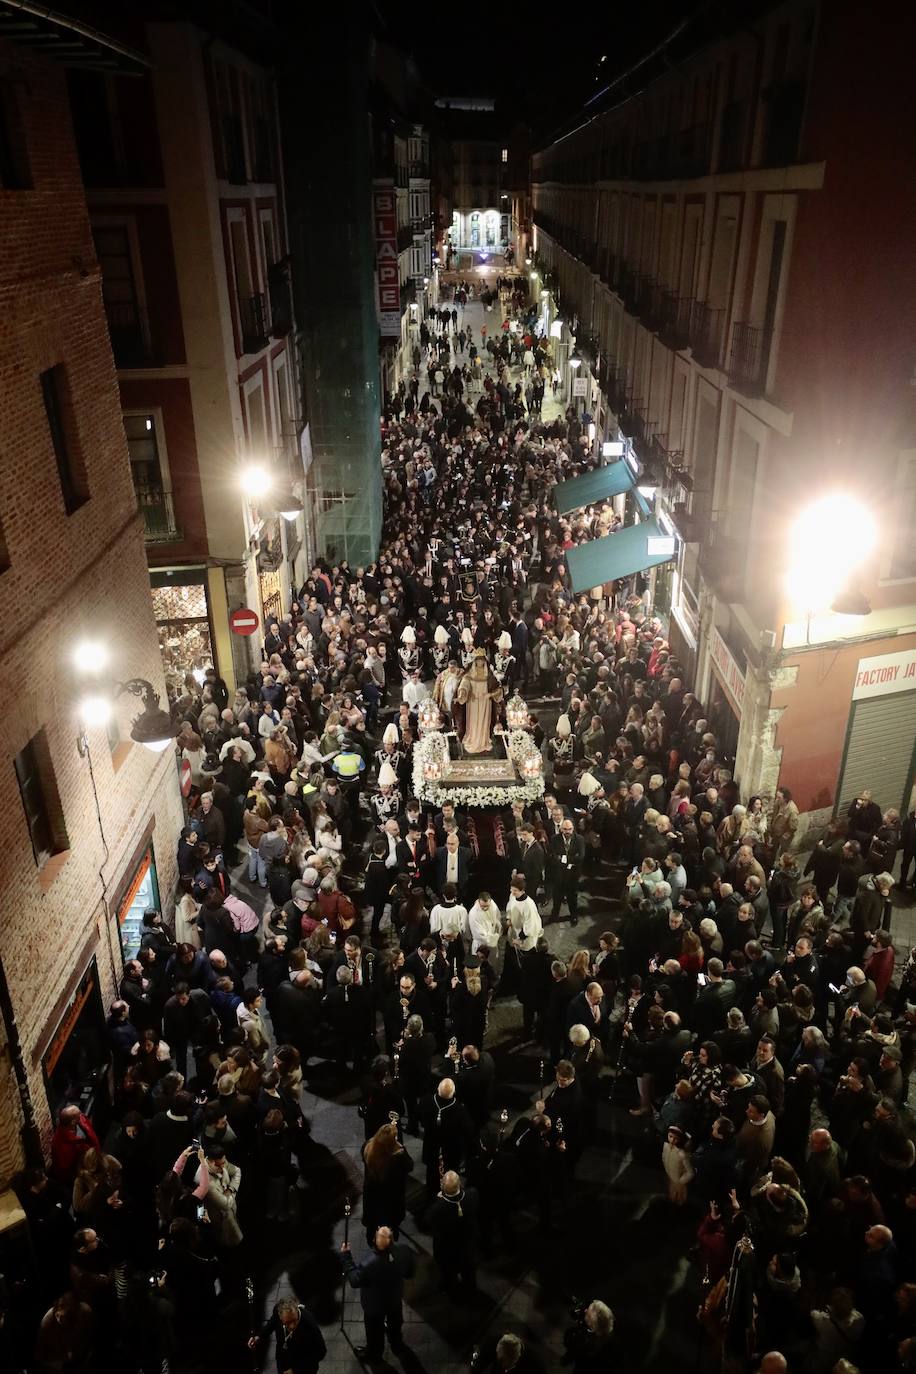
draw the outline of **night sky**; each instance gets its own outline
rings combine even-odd
[[[375,9],[390,40],[414,57],[425,80],[436,94],[489,94],[496,97],[498,112],[504,117],[516,116],[531,124],[536,144],[583,112],[585,103],[611,79],[662,39],[685,16],[704,7],[698,0],[642,0],[639,4],[585,6],[565,11],[561,5],[497,5],[474,10],[440,4],[427,5],[419,13],[414,0],[376,0]]]

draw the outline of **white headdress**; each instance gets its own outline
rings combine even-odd
[[[558,718],[556,728],[556,734],[561,738],[568,738],[571,734],[571,723],[567,714],[563,714]]]
[[[389,723],[386,727],[383,733],[382,740],[384,744],[397,744],[400,738],[398,730],[394,723]]]
[[[586,772],[580,779],[578,786],[578,793],[583,796],[590,797],[602,787],[599,781],[590,773]]]
[[[397,775],[390,762],[384,760],[379,768],[378,781],[380,786],[394,786],[397,782]]]
[[[415,631],[411,625],[406,625],[403,630],[400,637],[402,642],[406,645],[413,645],[416,641],[416,636]]]
[[[434,633],[434,640],[437,645],[442,646],[448,644],[449,640],[448,632],[440,623],[437,627]]]
[[[505,653],[511,650],[512,646],[512,639],[510,635],[507,631],[503,631],[500,635],[497,642],[498,648]]]
[[[473,637],[469,628],[465,627],[462,631],[461,638],[464,645],[470,647],[473,642]]]

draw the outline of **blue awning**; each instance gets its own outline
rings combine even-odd
[[[676,555],[676,539],[661,528],[655,518],[629,526],[603,537],[572,548],[565,554],[574,593],[578,593],[669,561]]]
[[[553,490],[553,498],[558,514],[563,515],[571,511],[629,491],[635,480],[628,464],[623,459],[601,466],[579,476],[557,484]]]

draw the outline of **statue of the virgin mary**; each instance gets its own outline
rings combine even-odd
[[[477,652],[471,666],[463,675],[456,692],[455,701],[462,709],[463,721],[456,719],[456,730],[467,754],[477,754],[489,752],[492,746],[493,731],[496,721],[498,704],[502,700],[503,690],[487,663],[485,650],[481,648]]]

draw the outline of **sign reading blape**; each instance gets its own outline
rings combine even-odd
[[[377,257],[377,302],[379,330],[383,338],[400,338],[400,301],[397,236],[397,199],[393,184],[389,187],[376,187],[373,192],[374,220]]]
[[[897,693],[916,689],[916,647],[902,652],[866,658],[859,660],[852,696],[853,700]]]
[[[714,626],[710,639],[710,654],[718,676],[727,694],[740,715],[742,713],[745,693],[745,677],[719,631]]]

